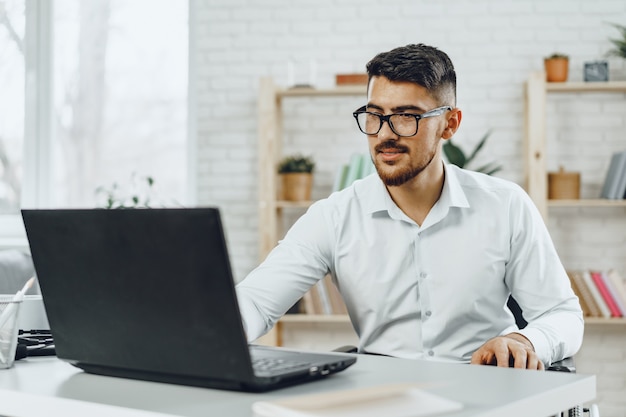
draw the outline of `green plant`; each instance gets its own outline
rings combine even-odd
[[[105,200],[100,206],[107,209],[126,208],[149,207],[151,202],[151,196],[154,184],[154,179],[149,176],[138,177],[134,172],[131,177],[131,188],[130,193],[125,192],[115,181],[109,189],[100,185],[95,191],[97,196],[102,196]]]
[[[303,156],[298,154],[284,157],[279,163],[278,168],[278,173],[312,173],[316,164],[310,156]]]
[[[614,23],[610,23],[610,25],[617,29],[621,33],[621,38],[609,38],[610,42],[614,45],[614,48],[608,51],[608,55],[613,56],[621,57],[626,59],[626,26]]]
[[[488,131],[482,138],[470,154],[466,156],[462,149],[453,143],[451,139],[448,140],[444,143],[443,148],[444,153],[449,163],[459,166],[461,168],[465,168],[476,156],[486,142],[492,131]],[[494,163],[493,161],[473,170],[479,172],[491,175],[501,170],[501,166]]]

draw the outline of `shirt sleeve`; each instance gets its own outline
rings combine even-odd
[[[264,261],[236,286],[240,309],[248,340],[253,341],[270,330],[279,318],[305,294],[308,290],[328,273],[330,260],[331,227],[323,208],[324,203],[320,201],[311,206],[307,212],[296,221],[282,241],[275,247]]]
[[[567,274],[559,258],[548,231],[540,214],[526,193],[520,190],[519,195],[511,199],[511,253],[505,279],[511,290],[513,296],[520,306],[528,325],[517,332],[530,339],[540,359],[547,365],[575,354],[582,344],[584,322],[579,300],[573,291]]]

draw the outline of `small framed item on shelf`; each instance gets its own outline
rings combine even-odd
[[[609,80],[608,63],[607,61],[595,61],[591,62],[584,62],[584,82],[606,82]]]

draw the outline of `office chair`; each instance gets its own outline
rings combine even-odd
[[[558,417],[576,417],[581,416],[585,413],[588,413],[589,417],[600,417],[599,411],[596,404],[592,404],[588,408],[584,408],[580,405],[572,408],[558,415]],[[548,371],[567,372],[575,373],[576,369],[574,359],[570,357],[553,363],[545,369]],[[528,323],[524,318],[520,306],[513,297],[508,297],[507,306],[514,315],[517,326],[522,330]],[[344,345],[333,350],[333,351],[347,353],[358,353],[358,347],[351,345]]]

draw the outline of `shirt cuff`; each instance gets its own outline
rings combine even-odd
[[[528,339],[532,344],[535,351],[539,359],[543,362],[545,366],[549,366],[552,361],[552,354],[550,345],[548,339],[542,331],[538,329],[534,328],[530,328],[526,327],[526,328],[517,331],[515,332],[522,335]]]

